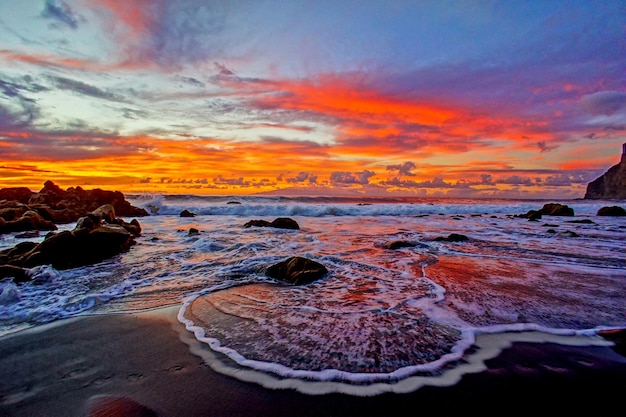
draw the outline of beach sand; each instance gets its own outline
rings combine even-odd
[[[437,416],[460,415],[470,412],[478,412],[483,415],[507,415],[511,411],[537,413],[546,407],[563,412],[581,411],[581,407],[591,408],[597,413],[614,410],[626,391],[626,358],[607,346],[565,346],[553,343],[516,342],[492,359],[486,360],[487,370],[463,375],[453,387],[424,386],[412,392],[402,394],[388,393],[372,396],[358,396],[342,394],[309,395],[290,389],[270,389],[214,371],[197,353],[211,354],[210,349],[198,343],[176,318],[178,307],[171,307],[148,312],[86,316],[62,321],[0,338],[0,417],[57,416],[152,415],[144,410],[132,413],[133,400],[162,417],[227,416],[415,416],[434,411]],[[125,403],[110,401],[111,397],[131,400]]]

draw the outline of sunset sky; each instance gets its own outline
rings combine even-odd
[[[62,187],[77,186],[135,192],[225,194],[386,195],[549,198],[582,198],[587,184],[619,161],[626,134],[626,2],[620,1],[338,1],[0,0],[0,187],[26,186],[37,192],[49,178]]]

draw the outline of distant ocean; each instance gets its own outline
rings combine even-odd
[[[33,268],[34,281],[17,285],[5,280],[0,282],[0,335],[78,315],[138,311],[168,306],[180,306],[179,320],[229,364],[278,378],[334,382],[356,386],[397,385],[408,379],[437,374],[461,365],[478,335],[533,331],[553,335],[592,338],[599,329],[626,328],[626,217],[596,217],[597,209],[617,202],[580,200],[556,201],[574,208],[575,217],[547,217],[535,222],[515,217],[550,201],[537,200],[509,200],[241,197],[214,197],[191,195],[126,195],[133,205],[146,208],[152,215],[138,219],[144,231],[130,251],[96,265],[60,271],[47,266]],[[327,276],[315,283],[297,287],[280,285],[263,274],[266,267],[290,256],[304,256],[322,263],[330,270]],[[289,217],[299,222],[300,231],[242,226],[251,219],[273,220],[278,217]],[[24,241],[14,234],[0,235],[0,250]],[[436,239],[454,233],[468,236],[468,242],[449,242]],[[394,250],[384,248],[393,241],[409,242],[412,246]],[[178,216],[185,209],[197,215],[190,218]],[[60,226],[60,230],[74,228],[74,224]],[[200,230],[198,234],[189,234],[190,227]]]

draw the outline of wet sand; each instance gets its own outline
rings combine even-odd
[[[176,318],[178,308],[167,308],[144,313],[99,315],[70,319],[0,338],[0,416],[90,416],[105,415],[101,407],[110,407],[108,415],[151,415],[146,412],[133,414],[131,407],[114,414],[109,397],[121,397],[137,402],[161,417],[227,416],[415,416],[428,411],[440,416],[479,412],[483,415],[505,415],[509,412],[540,411],[545,407],[563,412],[580,411],[583,405],[598,413],[613,411],[626,391],[626,358],[607,346],[568,346],[552,343],[515,342],[496,357],[486,361],[487,370],[463,375],[455,385],[446,387],[426,386],[405,394],[389,393],[366,397],[343,394],[307,395],[291,389],[270,389],[214,371],[201,357],[212,354],[208,347],[199,344]]]

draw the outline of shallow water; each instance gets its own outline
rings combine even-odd
[[[494,201],[346,200],[237,197],[238,204],[229,204],[235,198],[180,196],[134,196],[133,204],[150,208],[155,214],[139,219],[143,232],[129,252],[93,266],[61,271],[46,266],[32,269],[32,283],[16,285],[5,280],[0,285],[0,330],[5,333],[67,317],[177,305],[182,307],[179,318],[197,337],[237,365],[282,377],[364,384],[397,382],[421,375],[434,376],[461,363],[479,334],[532,330],[561,335],[590,335],[599,329],[626,327],[626,218],[596,217],[597,209],[615,202],[568,201],[576,217],[545,217],[537,223],[513,216],[544,205],[538,201]],[[329,274],[315,283],[297,287],[281,285],[264,275],[265,267],[295,254],[316,260],[327,266]],[[299,222],[300,230],[242,227],[250,219],[270,220],[287,216]],[[434,241],[453,232],[469,236],[469,242]],[[384,244],[399,240],[412,242],[415,246],[396,250],[385,249]],[[2,235],[0,247],[10,247],[20,240],[13,235]],[[177,216],[183,208],[199,214],[192,219]],[[201,230],[197,236],[188,234],[191,227]],[[590,224],[570,222],[583,219],[593,220]]]

